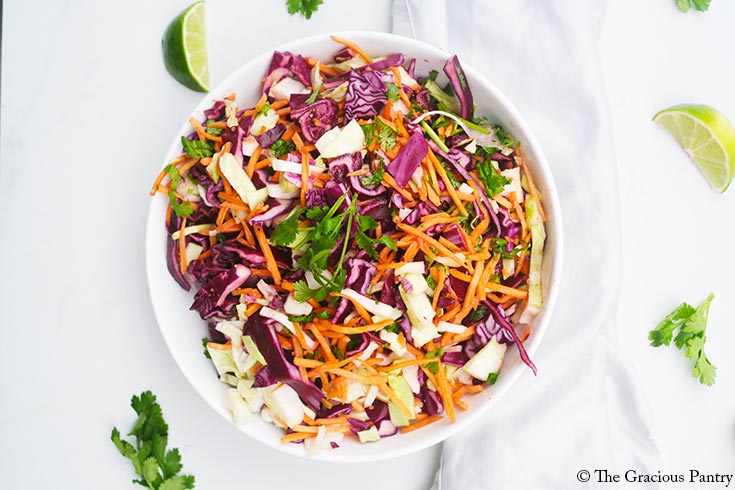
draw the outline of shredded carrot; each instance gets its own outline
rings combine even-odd
[[[373,62],[371,58],[360,48],[352,42],[342,39],[333,35],[330,36],[332,40],[340,44],[342,44],[351,49],[366,61],[368,64]]]
[[[392,176],[387,172],[385,172],[382,178],[383,182],[392,188],[402,196],[408,200],[413,202],[413,196],[403,188],[399,186]]]
[[[323,63],[320,63],[320,66],[319,70],[324,73],[333,76],[339,76],[340,74],[339,72]],[[306,60],[312,67],[316,65],[317,61],[315,59],[307,57]]]
[[[418,238],[419,238],[432,247],[437,248],[440,252],[459,266],[464,266],[463,262],[452,252],[436,240],[425,233],[404,223],[400,223],[396,226],[403,231]]]
[[[444,407],[448,417],[451,422],[455,422],[456,420],[454,410],[454,401],[451,395],[449,384],[447,379],[444,365],[440,362],[436,379],[438,383],[437,389],[442,397],[444,403]]]
[[[311,359],[307,359],[298,357],[294,357],[293,361],[296,366],[300,367],[313,368],[321,367],[324,363],[320,361]]]
[[[301,179],[300,202],[302,207],[306,207],[306,193],[308,188],[309,174],[309,159],[307,153],[302,153]]]
[[[267,102],[267,95],[263,94],[258,101],[253,110],[253,113],[256,114],[260,112],[263,108]]]
[[[257,146],[250,157],[247,166],[246,173],[251,179],[256,169],[256,164],[262,152],[262,148],[259,146]]]
[[[284,444],[308,438],[312,438],[316,437],[317,433],[293,432],[282,436],[281,441]]]
[[[468,212],[465,208],[455,189],[444,168],[438,160],[431,149],[428,150],[429,159],[433,164],[436,171],[443,181],[445,185],[446,192],[450,197],[457,207],[461,214],[467,216]]]
[[[314,324],[310,324],[309,329],[313,334],[317,342],[321,347],[323,351],[324,356],[328,361],[335,362],[336,358],[333,353],[327,341],[322,334],[318,327]]]
[[[438,362],[440,358],[430,358],[422,357],[403,361],[395,362],[387,366],[378,367],[378,371],[389,372],[395,370],[401,369],[408,366],[417,365],[425,365]]]
[[[294,132],[293,137],[292,135],[292,140],[296,146],[297,150],[298,150],[302,153],[305,145],[300,135],[299,132]]]
[[[281,138],[285,141],[291,141],[293,136],[296,132],[298,127],[294,124],[290,124],[287,128],[283,134]]]
[[[372,322],[370,315],[361,304],[354,299],[343,294],[337,292],[333,292],[332,295],[341,297],[349,300],[353,305],[355,309],[362,318],[367,322]]]
[[[266,260],[266,267],[272,276],[276,285],[280,285],[281,281],[281,275],[266,236],[265,235],[262,226],[254,226],[253,229],[258,242]]]
[[[528,297],[528,292],[523,290],[513,288],[498,283],[492,282],[487,282],[487,289],[494,292],[498,292],[509,296],[522,299]]]
[[[379,390],[390,399],[390,401],[394,403],[402,413],[408,417],[412,416],[412,412],[405,405],[390,387],[386,384],[377,384]]]
[[[186,222],[187,218],[185,216],[182,220],[179,237],[179,255],[181,270],[182,274],[186,274],[188,265],[186,257],[186,247],[185,234]]]
[[[210,140],[216,142],[222,143],[223,141],[221,137],[210,135],[202,125],[194,117],[190,117],[189,122],[195,130],[201,141]]]
[[[429,416],[422,419],[416,422],[412,423],[407,426],[401,428],[401,433],[407,433],[426,426],[442,419],[442,415],[438,415]]]
[[[373,323],[359,327],[350,328],[337,325],[329,323],[330,324],[326,324],[326,328],[344,334],[348,335],[355,334],[379,330],[394,323],[392,319],[388,319],[375,323]]]

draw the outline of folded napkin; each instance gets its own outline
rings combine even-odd
[[[494,489],[564,489],[578,486],[577,474],[584,469],[593,473],[585,488],[619,488],[614,484],[597,484],[594,468],[623,473],[630,468],[642,471],[658,467],[658,453],[650,437],[647,406],[636,381],[617,347],[615,316],[620,294],[621,273],[618,181],[598,47],[603,8],[601,0],[393,0],[394,32],[441,47],[480,70],[504,92],[523,114],[544,149],[559,190],[565,233],[565,268],[558,302],[550,327],[534,360],[539,369],[538,377],[526,372],[507,396],[481,421],[446,442],[434,488],[443,490]]]

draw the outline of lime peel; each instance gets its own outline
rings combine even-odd
[[[709,106],[693,104],[682,104],[658,112],[652,120],[671,133],[684,149],[697,166],[712,188],[721,193],[727,189],[735,174],[735,129],[729,120],[717,110]]]
[[[205,9],[205,1],[198,1],[188,7],[174,18],[167,27],[162,40],[162,46],[165,68],[178,81],[189,88],[197,91],[208,92],[210,83],[208,61]]]

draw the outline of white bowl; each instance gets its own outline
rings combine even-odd
[[[195,312],[189,310],[193,294],[183,291],[168,273],[166,262],[165,199],[159,195],[151,200],[146,233],[146,257],[147,275],[154,312],[164,339],[179,368],[197,391],[220,416],[230,420],[230,416],[223,403],[227,386],[219,381],[211,362],[202,355],[201,338],[207,334],[207,326]],[[510,101],[488,80],[466,63],[462,62],[472,91],[478,114],[504,126],[522,145],[528,166],[541,193],[548,218],[546,225],[547,236],[542,275],[544,308],[532,323],[530,336],[524,344],[530,356],[537,350],[548,324],[555,302],[560,279],[562,258],[562,227],[557,193],[547,161],[532,132]],[[323,451],[313,459],[340,462],[359,462],[372,461],[404,455],[438,443],[467,427],[480,418],[508,392],[526,366],[522,363],[515,348],[510,348],[497,383],[478,394],[464,399],[469,406],[467,411],[458,410],[455,424],[445,419],[418,430],[383,439],[375,443],[362,444],[346,437],[339,449]],[[433,69],[440,71],[450,55],[438,49],[412,39],[380,32],[342,32],[335,35],[355,42],[369,54],[378,55],[400,52],[408,59],[417,58],[416,73],[424,74]],[[259,99],[261,83],[273,53],[268,51],[240,68],[224,80],[204,98],[192,114],[198,120],[203,120],[203,111],[210,107],[213,101],[235,91],[239,107],[252,106]],[[248,425],[240,429],[256,440],[290,454],[305,456],[303,445],[280,443],[282,431],[254,415]],[[327,61],[341,46],[330,39],[329,35],[318,35],[280,46],[279,51],[288,51]],[[180,154],[180,138],[194,129],[186,122],[177,133],[162,163],[162,167]]]

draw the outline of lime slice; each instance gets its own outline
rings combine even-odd
[[[162,41],[162,45],[165,67],[174,78],[185,86],[194,90],[208,92],[210,82],[209,77],[207,43],[204,1],[199,1],[190,6],[173,19],[166,29]]]
[[[686,104],[672,107],[661,111],[653,117],[653,121],[670,132],[685,150],[698,167],[713,189],[722,193],[728,188],[735,174],[735,129],[728,119],[714,108],[703,105]]]

